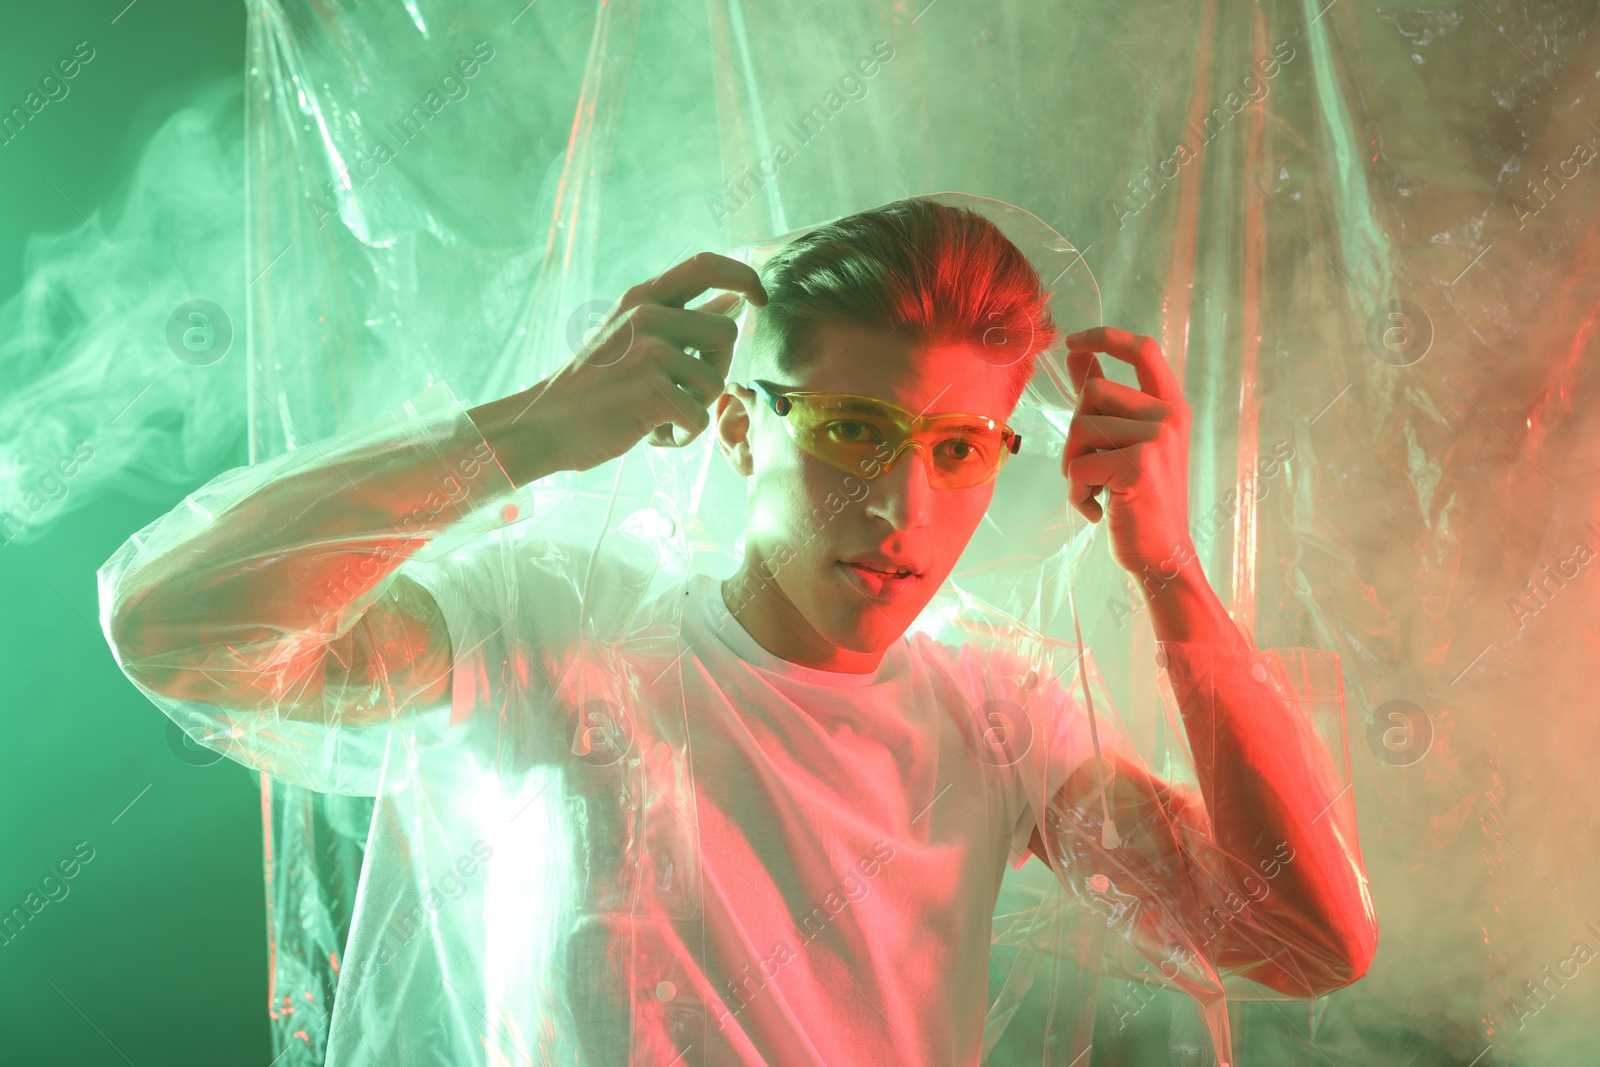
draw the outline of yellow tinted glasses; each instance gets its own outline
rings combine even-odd
[[[807,453],[832,466],[871,479],[889,471],[908,450],[921,448],[932,488],[957,489],[981,485],[995,478],[1008,457],[1019,452],[1022,437],[994,419],[980,415],[945,413],[921,416],[877,398],[845,393],[786,391],[765,381],[753,380],[747,388],[760,393],[774,412],[784,419],[787,432]]]

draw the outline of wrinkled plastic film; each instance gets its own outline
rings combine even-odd
[[[505,1055],[568,1052],[648,1063],[711,1019],[675,998],[680,1014],[620,1036],[584,1014],[593,997],[624,1004],[634,995],[624,961],[666,950],[652,938],[655,925],[700,922],[691,751],[685,743],[689,707],[669,699],[679,676],[678,605],[668,523],[626,491],[624,463],[604,496],[553,498],[537,525],[502,507],[490,527],[472,522],[465,509],[506,499],[509,482],[495,464],[484,488],[461,495],[458,521],[398,567],[432,592],[452,635],[487,632],[472,648],[456,647],[451,720],[403,706],[414,648],[442,643],[439,632],[385,644],[392,623],[376,623],[370,648],[382,655],[387,746],[362,742],[373,726],[296,723],[298,685],[274,677],[270,693],[237,715],[206,709],[198,741],[306,787],[349,792],[373,782],[379,797],[362,875],[363,907],[345,948],[329,1054],[337,1062],[376,1062],[423,1036],[431,1053],[461,1052],[499,1026]],[[282,614],[263,555],[276,556],[285,572],[345,572],[347,558],[381,543],[427,486],[394,479],[395,464],[426,456],[482,456],[472,425],[448,391],[438,386],[375,426],[307,449],[222,477],[134,541],[164,546],[156,564],[111,560],[103,574],[108,605],[135,604],[156,593],[138,580],[159,576],[155,619],[216,618],[219,603],[238,611],[246,591],[263,618]],[[1235,886],[1192,797],[1124,822],[1129,838],[1109,854],[1100,846],[1098,778],[1085,752],[1073,783],[1063,765],[1044,765],[1030,795],[1042,810],[1060,884],[1042,894],[1035,923],[1061,914],[1061,887],[1148,961],[1161,960],[1190,995],[1221,993],[1192,922]],[[942,592],[918,631],[980,650],[951,668],[974,713],[1000,699],[1028,709],[1027,737],[1044,738],[1075,706],[1048,658],[1027,669],[1014,656],[1041,653],[1052,644],[966,595]],[[247,644],[224,624],[188,624],[207,649],[181,644],[140,660],[135,650],[158,639],[123,637],[124,667],[135,680],[187,662],[198,675],[221,673],[220,654],[264,660],[297,663],[336,647],[338,626]],[[628,518],[593,544],[561,545],[535,535],[554,521],[605,520],[621,511]],[[1172,645],[1163,650],[1209,696],[1217,663],[1204,646]],[[1030,940],[1010,968],[1025,972],[1086,943],[1062,929],[1045,946]],[[1217,888],[1200,882],[1205,911],[1181,897],[1185,866],[1209,863]],[[563,646],[554,640],[574,617],[595,622],[594,640]],[[316,512],[334,480],[366,507]],[[337,606],[371,601],[362,619],[382,619],[395,598],[368,590]],[[598,809],[572,774],[604,778],[614,803]],[[145,690],[180,723],[197,704]],[[692,973],[657,969],[655,987],[691,988]],[[187,554],[206,563],[181,582],[164,565]],[[561,954],[574,953],[590,981],[572,984]],[[1098,887],[1090,870],[1106,858],[1117,882]],[[437,907],[440,886],[465,887],[449,908]],[[532,1046],[513,1036],[532,1028],[555,1032]],[[994,1019],[1017,1011],[1004,992],[990,1009]],[[1073,1010],[1053,985],[1047,1011]],[[602,554],[607,582],[592,582],[594,559]],[[1127,753],[1107,719],[1106,747]],[[576,927],[559,925],[571,911],[591,917]],[[1063,640],[1057,650],[1074,664],[1083,657]],[[1225,1048],[1226,1022],[1207,1012]],[[263,534],[281,546],[271,554],[258,551]],[[588,868],[596,856],[614,858],[606,871]],[[1236,936],[1258,925],[1233,916]],[[1091,973],[1102,964],[1092,955],[1076,965]],[[535,587],[544,594],[533,604],[518,596]],[[572,821],[576,796],[588,814]],[[397,1030],[395,1004],[409,1005]]]
[[[964,34],[888,14],[842,9],[824,32],[791,14],[713,5],[703,29],[669,11],[605,4],[578,32],[549,8],[529,8],[507,34],[500,12],[366,9],[332,14],[272,5],[252,10],[252,256],[283,256],[252,291],[252,477],[234,471],[140,536],[159,549],[125,549],[101,576],[108,620],[203,554],[220,569],[191,583],[200,610],[183,617],[221,665],[265,665],[271,684],[242,715],[144,690],[195,738],[270,772],[268,820],[275,970],[272,1011],[287,1062],[379,1063],[403,1054],[506,1063],[585,1055],[597,1062],[704,1062],[715,1005],[684,995],[705,958],[670,959],[680,924],[701,921],[700,840],[676,591],[693,573],[727,573],[738,557],[743,489],[706,439],[674,452],[643,448],[583,475],[564,473],[515,491],[497,470],[425,525],[426,549],[393,532],[423,487],[370,501],[350,462],[368,456],[373,487],[391,486],[379,458],[450,458],[479,446],[456,396],[488,401],[550,373],[613,295],[699,246],[737,251],[900,193],[962,187],[1061,212],[1064,165],[1029,151],[1015,167],[1017,133],[1069,113],[1046,87],[1018,99],[995,80],[1007,66],[964,60],[982,90],[963,103],[940,72]],[[1237,899],[1253,891],[1217,844],[1200,800],[1180,711],[1192,688],[1169,692],[1134,591],[1067,506],[1058,461],[1070,412],[1057,355],[1031,387],[1016,420],[1027,445],[1006,468],[989,517],[915,632],[1016,660],[1003,679],[988,660],[954,679],[975,710],[998,698],[1027,707],[1035,737],[1048,736],[1041,708],[1084,715],[1090,699],[1108,752],[1174,786],[1117,821],[1123,848],[1101,848],[1101,779],[1046,765],[1032,784],[1055,870],[1031,861],[1007,872],[997,901],[984,1047],[1001,1063],[1091,1047],[1102,981],[1141,976],[1194,997],[1219,1059],[1231,1055],[1222,997],[1290,996],[1242,981],[1207,942],[1226,908],[1228,937],[1299,952],[1306,996],[1322,986],[1337,954]],[[1206,250],[1230,217],[1180,182],[1138,217],[1179,218],[1156,285],[1098,219],[1080,245],[1120,308],[1145,297],[1162,307],[1174,367],[1207,355],[1215,368],[1186,377],[1196,419],[1196,503],[1218,499],[1218,481],[1251,489],[1259,428],[1238,409],[1256,371],[1233,359],[1234,320],[1184,303],[1239,299],[1242,267]],[[1289,716],[1322,741],[1325,773],[1311,779],[1358,870],[1337,663],[1306,646],[1261,654],[1278,686],[1253,692],[1263,713]],[[342,602],[327,626],[282,628],[262,559],[293,559],[318,570],[381,546],[412,549],[404,564]],[[786,120],[825,98],[797,69],[857,70],[861,123],[879,134],[874,154],[854,149],[859,135],[815,139],[762,183],[747,175],[784,136]],[[394,720],[329,728],[289,714],[308,669],[334,653],[376,669],[366,700]],[[441,645],[408,581],[428,590],[446,634],[484,637],[453,652],[451,710],[413,708],[376,668]],[[1196,63],[1248,67],[1269,41],[1204,7]],[[1259,512],[1242,511],[1201,544],[1211,575],[1228,575],[1227,548],[1253,558]],[[1074,44],[1076,29],[1029,22],[1000,35],[1017,57]],[[304,542],[286,547],[269,513],[248,510],[295,470],[300,497],[277,502]],[[616,146],[675,159],[646,185],[611,163]],[[400,141],[384,123],[420,103],[433,140]],[[924,137],[898,107],[949,121],[962,136]],[[629,1004],[632,1028],[598,1027],[593,1001]],[[449,70],[469,92],[434,108],[429,78]],[[197,655],[188,637],[149,657],[148,671]],[[374,796],[371,824],[328,798],[338,792]],[[224,549],[231,511],[263,541]],[[658,205],[701,201],[711,189],[719,206],[702,220]],[[1235,614],[1254,599],[1254,579],[1232,567]],[[324,835],[363,844],[363,862],[322,847]],[[317,513],[339,484],[360,506]],[[667,69],[692,54],[705,89]],[[1144,117],[1125,123],[1128,143],[1150,139]],[[594,854],[613,858],[577,877],[571,863]],[[1098,322],[1093,313],[1061,316],[1064,331]],[[1218,279],[1210,296],[1191,295],[1198,278]],[[1171,645],[1169,664],[1202,662]],[[576,647],[550,646],[572,623]],[[136,681],[143,656],[121,659]]]
[[[393,571],[420,547],[438,554],[475,534],[467,515],[514,488],[473,423],[442,384],[359,433],[316,443],[218,477],[125,542],[99,573],[105,622],[125,673],[200,743],[282,780],[324,792],[375,796],[378,784],[366,774],[387,739],[382,725],[419,708],[392,672],[410,660],[447,668],[446,650],[429,646],[420,613],[426,604],[393,583]],[[378,726],[327,731],[323,722],[333,716]],[[323,695],[328,677],[344,681]]]

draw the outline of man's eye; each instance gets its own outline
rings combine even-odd
[[[861,422],[849,420],[840,420],[829,425],[828,430],[831,437],[851,443],[873,443],[878,436],[872,428]]]
[[[943,441],[940,447],[945,458],[963,464],[982,462],[986,454],[981,442],[969,438],[957,437]]]

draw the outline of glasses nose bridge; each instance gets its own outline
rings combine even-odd
[[[924,525],[930,519],[933,502],[932,497],[940,487],[940,473],[933,462],[926,443],[909,436],[897,445],[886,459],[875,459],[876,472],[870,480],[886,480],[907,456],[907,452],[920,451],[923,457],[923,487],[916,486],[916,470],[908,470],[902,484],[868,495],[868,501],[878,498],[871,511],[897,528],[909,528]]]
[[[913,433],[908,433],[898,444],[894,446],[888,457],[879,464],[880,472],[884,474],[890,473],[908,451],[919,451],[932,474],[932,457],[927,445],[920,437]]]
[[[910,452],[920,453],[922,457],[926,480],[930,489],[941,489],[941,472],[934,462],[930,447],[927,442],[915,435],[909,435],[896,446],[886,459],[877,462],[877,473],[874,478],[882,477],[891,473]]]

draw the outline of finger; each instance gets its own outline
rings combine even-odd
[[[730,290],[744,294],[759,306],[766,304],[767,296],[756,271],[748,265],[732,258],[709,252],[702,252],[668,269],[639,288],[646,299],[671,307],[682,308],[691,300],[709,289]]]
[[[1103,513],[1103,507],[1096,498],[1104,487],[1103,483],[1088,482],[1082,473],[1069,473],[1067,478],[1068,484],[1068,504],[1081,513],[1091,522],[1098,522]],[[1077,468],[1065,468],[1075,472]]]
[[[1087,350],[1077,352],[1069,352],[1067,356],[1067,367],[1077,398],[1082,399],[1087,379],[1092,378],[1104,378],[1097,356]]]
[[[1152,339],[1111,327],[1099,326],[1068,336],[1064,341],[1069,352],[1101,352],[1123,360],[1134,367],[1142,391],[1159,399],[1170,401],[1181,399],[1181,388],[1158,343]]]
[[[710,425],[710,414],[704,405],[688,395],[682,389],[655,382],[654,386],[665,402],[662,406],[666,422],[656,427],[649,436],[649,443],[658,447],[681,447],[691,442]],[[684,431],[683,440],[676,440],[677,435],[672,432],[673,425],[679,427]]]
[[[723,315],[732,318],[737,318],[738,314],[742,312],[745,298],[742,294],[733,292],[725,292],[709,298],[690,310]]]
[[[739,325],[728,317],[703,310],[674,307],[660,307],[651,313],[647,331],[678,350],[694,349],[705,363],[720,374],[726,374],[733,360],[733,346],[739,342]]]
[[[1079,405],[1075,412],[1076,416],[1105,415],[1159,422],[1171,409],[1161,401],[1141,391],[1101,376],[1092,386],[1087,381],[1079,391]]]
[[[683,448],[694,442],[704,431],[705,427],[689,430],[674,422],[666,422],[655,428],[644,440],[649,446],[661,448]]]
[[[703,405],[707,405],[723,392],[726,378],[708,361],[673,350],[663,353],[661,368],[673,383],[685,390]]]
[[[1069,501],[1093,521],[1097,521],[1100,505],[1093,501],[1100,488],[1109,485],[1115,490],[1126,488],[1136,480],[1139,473],[1137,454],[1141,452],[1146,437],[1134,427],[1152,427],[1150,423],[1129,423],[1125,420],[1109,420],[1125,423],[1125,428],[1107,434],[1101,429],[1078,429],[1076,418],[1062,457],[1062,470],[1069,483]],[[1126,439],[1124,443],[1112,448],[1096,449],[1092,441],[1103,436]]]
[[[660,307],[642,307],[635,312],[634,321],[641,333],[659,338],[677,350],[695,349],[707,365],[715,368],[718,374],[725,375],[730,365],[738,334],[737,324],[725,315],[701,310]]]
[[[1069,486],[1068,495],[1069,503],[1092,521],[1097,521],[1103,511],[1103,506],[1096,498],[1103,488],[1113,493],[1123,491],[1127,488],[1130,474],[1135,470],[1131,458],[1118,452],[1096,452],[1074,458],[1064,466]]]
[[[1156,423],[1107,415],[1080,415],[1074,417],[1070,425],[1064,450],[1064,463],[1069,463],[1080,456],[1099,451],[1115,450],[1153,441],[1159,436],[1160,428]]]

